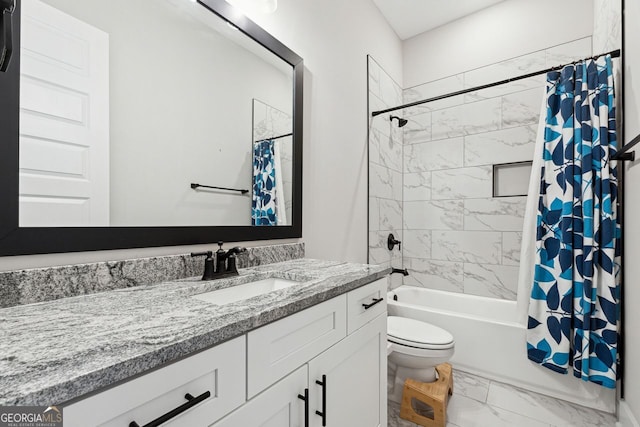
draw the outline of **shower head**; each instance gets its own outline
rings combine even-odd
[[[390,116],[390,121],[394,120],[392,119],[397,119],[398,121],[398,127],[400,127],[400,128],[404,126],[408,123],[408,120],[406,119],[401,118],[397,116],[392,116],[394,115]]]

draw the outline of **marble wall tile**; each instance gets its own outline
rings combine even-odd
[[[509,128],[496,131],[466,136],[464,139],[464,160],[465,166],[491,165],[495,164],[516,162],[532,160],[537,134],[537,125],[529,125]]]
[[[388,107],[392,107],[397,106],[403,104],[403,92],[400,86],[393,79],[390,75],[388,75],[381,67],[380,80],[380,96],[383,101]]]
[[[473,134],[482,132],[486,132],[499,129],[502,115],[501,104],[501,98],[494,98],[462,105],[442,110],[432,112],[432,140],[442,139]]]
[[[520,264],[520,258],[522,239],[522,232],[502,232],[502,265],[519,266]]]
[[[386,167],[369,162],[369,192],[370,196],[388,199],[394,199],[394,189],[395,179],[393,171]],[[402,180],[400,179],[397,184],[401,185]]]
[[[446,200],[444,201],[412,201],[404,202],[403,208],[404,216],[404,224],[403,228],[409,230],[463,230],[463,215],[464,205],[462,200]]]
[[[380,209],[380,221],[379,230],[400,230],[403,228],[402,219],[402,203],[399,201],[381,199],[379,203]]]
[[[390,137],[391,135],[391,125],[387,115],[380,115],[373,117],[369,114],[369,124],[370,134],[372,129],[375,129],[380,135],[381,140],[383,136]],[[375,111],[387,108],[386,104],[383,104],[381,100],[374,95],[370,94],[369,99],[369,111]]]
[[[526,206],[526,197],[511,197],[507,198],[469,199],[464,201],[464,229],[469,230],[484,231],[488,230],[499,231],[522,231],[524,214]]]
[[[414,258],[424,258],[428,259],[431,258],[431,230],[413,230],[409,231],[405,230],[403,231],[404,241],[402,241],[402,253],[403,257]]]
[[[385,166],[395,171],[402,172],[403,168],[403,146],[401,142],[396,142],[392,139],[388,137],[383,137],[379,142],[380,163]]]
[[[545,69],[545,50],[540,50],[486,66],[475,69],[464,73],[464,82],[465,88],[473,87],[498,81],[540,70]]]
[[[542,87],[532,89],[507,95],[502,98],[502,128],[524,125],[535,124],[538,123],[544,95],[544,91]]]
[[[586,37],[570,42],[566,43],[546,49],[545,53],[546,55],[546,67],[552,67],[566,64],[576,60],[592,56],[592,37]],[[605,0],[608,2],[611,0]]]
[[[368,215],[369,220],[368,221],[369,231],[376,231],[379,229],[380,219],[380,199],[376,197],[369,197],[368,211]]]
[[[470,71],[464,73],[464,82],[465,88],[469,88],[508,79],[514,77],[545,69],[545,51],[538,51]],[[475,100],[491,98],[505,95],[510,93],[543,86],[545,81],[544,75],[542,75],[502,85],[496,86],[479,91],[470,93],[465,95],[465,102],[471,102]]]
[[[464,89],[464,80],[462,74],[452,76],[427,83],[403,90],[404,97],[403,104],[406,104],[458,91]],[[412,107],[406,108],[403,112],[404,116],[409,116],[451,107],[462,104],[465,99],[461,96],[456,97],[452,97]]]
[[[392,258],[392,253],[387,249],[386,242],[389,231],[369,231],[369,257],[368,262],[372,264],[385,264],[390,265]]]
[[[429,171],[462,167],[464,160],[463,158],[464,142],[463,138],[453,138],[444,140],[419,143],[404,146],[404,173]]]
[[[492,197],[492,166],[480,166],[478,167],[471,167],[436,171],[432,172],[432,199],[458,199]]]
[[[496,86],[465,94],[465,102],[468,103],[480,100],[499,97],[517,92],[531,89],[544,87],[546,78],[544,75],[540,75]],[[513,74],[513,78],[521,74],[523,75],[527,73]],[[540,68],[540,70],[544,69],[544,66]],[[499,80],[491,80],[495,82]]]
[[[372,127],[369,129],[368,150],[369,162],[374,163],[380,165],[382,164],[380,157],[380,149],[381,139],[389,138],[382,135],[378,129]]]
[[[427,200],[431,199],[431,172],[416,172],[414,173],[405,173],[403,177],[403,200],[406,201]]]
[[[621,21],[622,11],[622,4],[621,0],[594,0],[594,20],[593,43],[593,48],[594,54],[602,53],[621,48],[622,42],[622,25]]]
[[[432,116],[430,112],[424,112],[426,113],[417,114],[409,117],[405,117],[408,121],[407,125],[403,128],[404,132],[404,144],[412,144],[420,142],[430,141],[431,139]]]
[[[410,275],[403,278],[404,284],[407,285],[462,293],[464,291],[463,274],[463,263],[459,262],[440,261],[431,259],[419,258],[405,258],[405,265],[409,270]]]
[[[509,300],[516,300],[519,267],[514,266],[494,265],[484,264],[464,263],[464,292],[468,294],[484,296]]]
[[[500,232],[462,231],[433,231],[432,236],[432,258],[437,260],[465,262],[483,264],[499,264],[501,261],[501,252],[502,236]]]
[[[593,409],[574,404],[558,399],[495,382],[491,382],[487,403],[497,408],[503,408],[518,412],[526,416],[533,417],[557,427],[613,427],[616,422],[615,416]],[[609,399],[612,404],[613,399]],[[613,397],[613,391],[610,396]]]

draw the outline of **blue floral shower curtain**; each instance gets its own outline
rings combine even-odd
[[[273,226],[277,225],[276,207],[276,176],[274,152],[274,140],[264,140],[254,143],[253,168],[253,187],[252,210],[252,225],[263,226]]]
[[[620,230],[617,212],[617,168],[609,161],[617,149],[613,78],[611,57],[607,55],[596,60],[588,60],[547,74],[547,107],[542,170],[537,221],[537,247],[535,273],[530,302],[527,341],[529,359],[557,372],[566,373],[571,369],[574,376],[611,388],[615,388],[616,378],[619,308],[619,244]]]

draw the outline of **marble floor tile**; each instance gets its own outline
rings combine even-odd
[[[461,395],[478,401],[483,403],[486,402],[490,383],[490,380],[474,375],[462,371],[454,370],[453,374],[454,384],[454,394]]]
[[[507,408],[512,411],[541,420],[555,427],[613,427],[616,421],[613,415],[567,402],[562,400],[499,383],[493,381],[489,388],[487,403],[495,408]]]
[[[447,413],[449,422],[462,427],[549,427],[549,423],[542,422],[526,416],[507,410],[489,405],[467,397],[454,393],[449,402]]]
[[[388,427],[420,427],[419,425],[409,421],[400,418],[399,414],[400,412],[400,404],[393,402],[388,401]],[[462,427],[447,421],[446,427]]]

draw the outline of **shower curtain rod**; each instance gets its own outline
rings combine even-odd
[[[536,76],[541,74],[545,74],[549,72],[559,70],[570,64],[590,59],[595,59],[610,54],[612,58],[620,57],[621,53],[620,49],[612,51],[568,63],[569,64],[560,65],[543,70],[515,77],[492,83],[466,89],[418,101],[382,110],[372,112],[372,117],[382,114],[435,101],[472,92],[512,82]]]
[[[294,135],[291,133],[287,133],[289,134],[285,134],[270,138],[266,138],[259,140],[253,141],[256,143],[266,141],[279,139]]]

